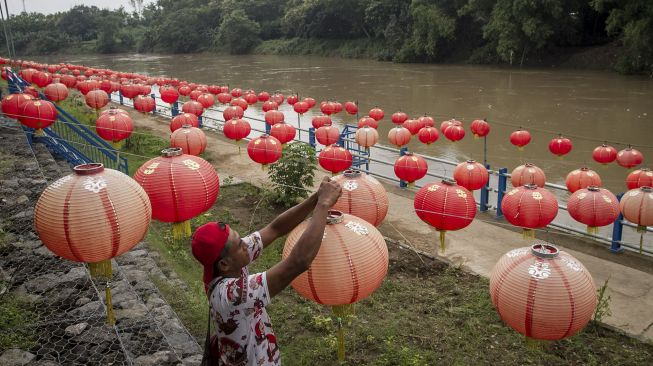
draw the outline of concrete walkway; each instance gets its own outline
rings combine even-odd
[[[447,248],[444,254],[435,252],[439,244],[437,232],[415,215],[413,207],[413,192],[400,189],[393,184],[385,184],[390,199],[390,209],[384,222],[379,228],[385,236],[406,242],[418,250],[440,256],[445,260],[488,278],[498,258],[512,249],[531,245],[519,232],[508,228],[505,221],[490,222],[495,220],[489,215],[479,215],[469,227],[459,231],[447,232]],[[579,259],[591,273],[597,286],[601,286],[609,278],[608,291],[612,315],[602,319],[606,324],[641,339],[653,341],[653,260],[630,254],[611,254],[603,244],[583,243],[582,239],[569,236],[550,235],[545,237],[538,233],[538,239],[547,240]],[[233,142],[216,133],[207,132],[208,146],[206,154],[218,170],[221,179],[231,176],[258,186],[270,186],[266,173],[248,158],[245,143],[241,145],[241,154]],[[170,136],[169,119],[162,117],[145,117],[127,107],[122,107],[130,112],[136,126],[149,129],[166,139]],[[316,175],[316,182],[329,173],[319,170]]]

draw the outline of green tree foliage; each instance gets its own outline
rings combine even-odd
[[[275,202],[287,207],[295,205],[301,199],[307,197],[314,182],[314,172],[317,162],[316,156],[314,148],[307,144],[299,142],[293,142],[285,145],[283,149],[283,154],[279,161],[269,166],[268,175],[270,179],[274,184]]]
[[[252,48],[260,41],[259,37],[260,27],[258,23],[250,19],[242,9],[238,9],[231,12],[225,16],[218,30],[217,45],[220,48],[224,48],[228,49],[230,53],[237,54],[247,53]]]

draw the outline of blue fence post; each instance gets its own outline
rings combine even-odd
[[[309,145],[314,148],[316,147],[315,128],[313,127],[311,127],[308,129],[309,133]]]
[[[348,136],[349,132],[349,125],[345,124],[345,125],[342,131],[336,144],[341,147],[344,147],[344,142],[346,142],[342,139],[345,138]]]
[[[267,123],[265,123],[265,128],[266,134],[268,134],[269,135],[271,131],[271,125]]]
[[[488,210],[489,194],[489,178],[487,184],[482,187],[480,193],[480,208],[479,208],[481,212],[485,212]],[[485,164],[486,169],[490,171],[490,166],[489,164]]]
[[[201,115],[199,116],[198,117],[198,124],[200,129],[203,128],[203,119]]]
[[[156,97],[154,93],[152,93],[151,96],[153,98],[154,102],[154,108],[152,112],[152,114],[156,114],[157,113],[156,104]]]
[[[618,217],[613,224],[613,229],[611,243],[610,251],[613,253],[619,253],[623,251],[623,248],[620,243],[622,239],[623,226],[622,221],[624,216],[620,213]],[[621,200],[623,193],[617,195],[617,200]]]
[[[496,214],[497,218],[504,216],[501,209],[501,202],[506,191],[507,183],[507,178],[506,174],[508,173],[508,168],[500,168],[499,171],[498,186],[497,201],[497,205]]]
[[[178,102],[173,102],[171,106],[171,116],[174,117],[178,115],[179,113]]]
[[[400,156],[404,156],[408,151],[408,148],[406,147],[402,147],[400,150]],[[400,188],[407,188],[408,184],[406,181],[400,180],[399,183]]]
[[[121,91],[118,91],[119,97],[119,101],[120,105],[124,105],[124,103],[123,96]]]

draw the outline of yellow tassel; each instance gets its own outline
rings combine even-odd
[[[115,316],[112,305],[112,297],[110,287],[110,282],[107,282],[107,284],[105,290],[106,299],[107,317],[107,324],[111,325],[115,325],[116,321]]]
[[[521,146],[519,147],[518,148],[518,149],[520,152],[524,150],[524,148],[525,147]]]
[[[440,230],[439,233],[440,245],[440,249],[443,254],[445,251],[445,238],[446,230]]]
[[[102,277],[109,279],[112,277],[112,270],[111,259],[98,262],[93,263],[89,263],[89,270],[93,278]]]
[[[587,227],[587,233],[590,234],[594,235],[598,234],[599,229],[598,227],[588,226]]]
[[[474,134],[474,139],[477,140],[479,139],[479,136],[476,134]]]
[[[647,229],[647,227],[642,225],[638,225],[636,231],[638,233],[645,233]]]
[[[337,325],[337,348],[338,360],[342,363],[345,359],[345,333],[344,329],[343,322],[348,316],[352,314],[353,310],[353,306],[348,304],[346,305],[333,306],[332,309],[333,312],[336,317]]]
[[[34,135],[35,136],[39,137],[44,136],[44,132],[41,128],[35,130]]]
[[[542,341],[535,339],[527,337],[525,337],[525,342],[527,347],[532,350],[542,350],[544,345],[544,341]]]
[[[122,148],[124,144],[124,140],[119,140],[121,141],[114,141],[111,143],[114,148],[114,149],[118,150]]]
[[[523,232],[523,238],[527,240],[531,239],[535,239],[535,231],[531,229],[523,229],[522,234]]]
[[[179,241],[184,239],[190,237],[192,232],[191,229],[190,222],[191,221],[188,220],[181,222],[176,222],[172,224],[172,228],[173,238],[175,241]]]

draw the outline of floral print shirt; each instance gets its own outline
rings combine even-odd
[[[214,280],[215,286],[210,295],[209,300],[212,319],[217,323],[217,333],[219,345],[219,355],[221,364],[233,366],[266,365],[280,365],[280,354],[270,320],[265,308],[271,301],[267,283],[266,272],[250,275],[246,266],[238,278],[229,278],[219,277]],[[263,244],[259,231],[242,238],[248,248],[250,261],[255,260],[263,250]]]

